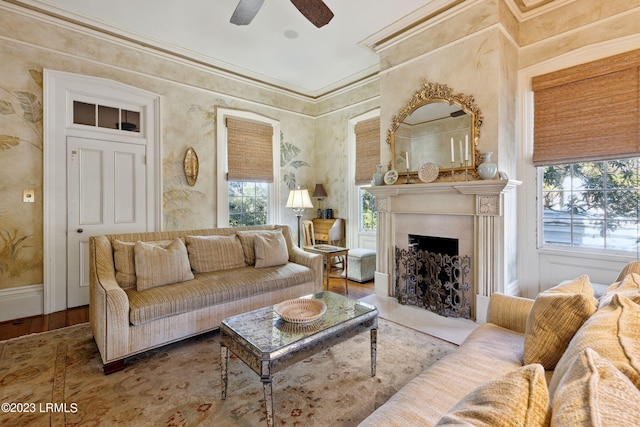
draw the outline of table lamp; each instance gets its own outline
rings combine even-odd
[[[310,198],[309,193],[307,189],[302,189],[298,186],[297,188],[290,191],[286,205],[287,208],[292,208],[297,217],[298,221],[298,246],[301,247],[301,217],[305,208],[314,208]]]
[[[313,198],[317,198],[319,201],[318,215],[316,216],[319,218],[323,218],[324,216],[324,212],[322,208],[321,207],[321,201],[328,196],[323,186],[323,184],[319,183],[321,184],[316,184],[315,187],[314,191],[312,195]]]

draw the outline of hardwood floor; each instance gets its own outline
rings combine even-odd
[[[53,330],[89,321],[89,306],[83,306],[45,315],[40,315],[6,321],[0,323],[0,341],[25,335]]]
[[[0,341],[9,339],[25,335],[53,330],[89,321],[89,306],[83,306],[45,315],[40,315],[0,322]],[[348,281],[348,297],[355,299],[359,299],[370,294],[374,293],[374,282],[372,281],[363,284],[356,282]],[[344,279],[336,278],[330,278],[329,290],[336,293],[345,295]],[[339,274],[340,271],[333,270],[332,274]]]

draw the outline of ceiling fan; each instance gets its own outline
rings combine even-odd
[[[314,25],[319,28],[330,22],[334,14],[322,0],[291,0],[295,7]],[[231,23],[238,25],[248,25],[256,15],[264,2],[264,0],[240,0],[230,20]]]

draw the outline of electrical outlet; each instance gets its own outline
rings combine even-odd
[[[28,203],[35,202],[35,190],[23,190],[23,202]]]

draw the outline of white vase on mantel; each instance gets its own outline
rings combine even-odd
[[[489,180],[494,178],[497,172],[497,165],[491,161],[491,157],[494,152],[483,152],[483,161],[478,167],[478,173],[481,179],[485,180]]]

